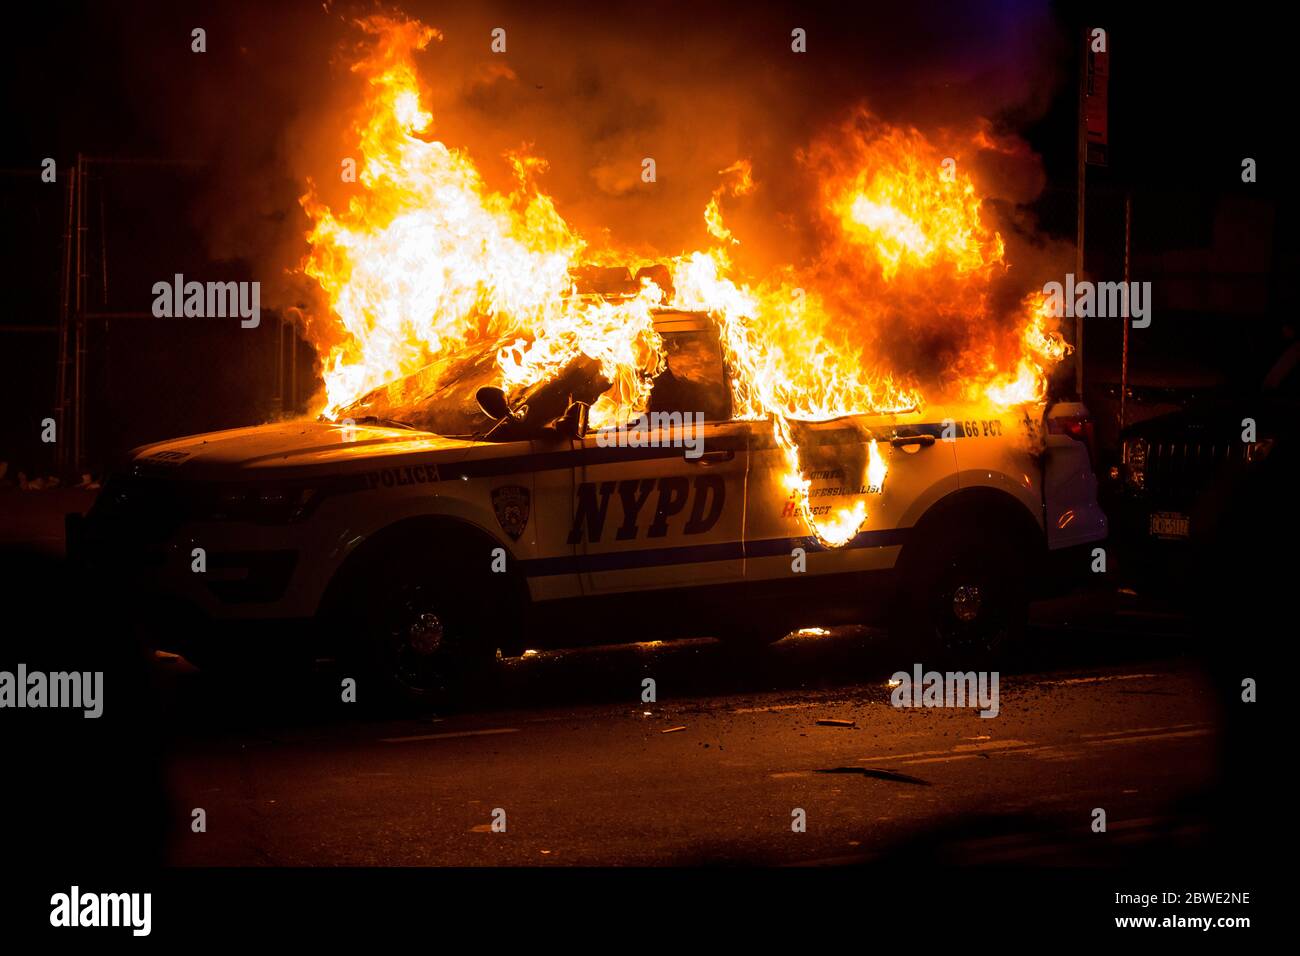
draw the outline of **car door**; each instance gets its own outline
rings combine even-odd
[[[861,599],[862,574],[893,569],[909,530],[932,503],[957,489],[954,444],[943,440],[943,418],[917,411],[893,415],[862,416],[793,426],[803,478],[810,482],[809,503],[818,522],[830,522],[838,511],[861,501],[867,514],[857,533],[844,546],[828,547],[819,542],[800,511],[798,496],[791,491],[787,478],[790,467],[770,424],[755,425],[751,442],[749,488],[745,531],[748,579],[756,594],[779,595],[785,587],[793,594],[803,594],[811,584],[825,585],[826,594],[833,596],[839,584],[847,598]],[[873,438],[887,471],[879,492],[869,487],[870,443]],[[797,561],[796,548],[803,550],[803,562]]]
[[[570,542],[578,548],[584,592],[592,594],[698,587],[711,584],[742,583],[744,575],[743,535],[749,423],[729,421],[731,403],[716,333],[703,317],[663,318],[655,324],[664,342],[666,366],[654,383],[646,415],[632,429],[605,429],[585,436],[577,471]]]
[[[525,564],[533,601],[545,601],[576,597],[581,594],[581,584],[575,565],[577,549],[569,540],[573,514],[575,465],[580,451],[580,442],[557,435],[531,442],[531,454],[528,459],[536,519],[532,552]],[[501,490],[494,490],[494,496],[502,494]]]

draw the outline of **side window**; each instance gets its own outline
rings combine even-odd
[[[706,422],[728,421],[731,416],[731,399],[717,337],[706,331],[665,332],[662,336],[666,355],[665,369],[654,381],[649,401],[648,412],[703,413]]]

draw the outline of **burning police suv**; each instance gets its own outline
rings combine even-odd
[[[561,372],[512,396],[489,384],[495,355],[466,354],[372,392],[329,421],[286,422],[198,435],[139,448],[124,469],[110,477],[89,516],[69,522],[70,549],[93,571],[126,576],[121,587],[157,645],[178,650],[201,666],[284,650],[349,660],[388,696],[426,698],[445,694],[472,662],[539,647],[705,635],[749,645],[773,642],[797,627],[855,622],[888,624],[916,645],[916,659],[995,652],[1022,628],[1028,597],[1054,563],[1087,570],[1092,545],[1107,535],[1086,443],[1087,412],[1080,404],[941,407],[804,423],[738,417],[717,325],[707,313],[662,309],[652,318],[665,355],[643,414],[621,429],[592,429],[587,410],[609,386],[596,362],[580,357]]]

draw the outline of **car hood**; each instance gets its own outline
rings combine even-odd
[[[141,446],[131,453],[130,469],[133,474],[196,479],[241,477],[264,478],[330,473],[372,466],[376,460],[417,454],[420,458],[449,463],[459,461],[475,443],[469,440],[450,438],[403,428],[366,425],[347,426],[313,421],[295,421],[211,432]]]

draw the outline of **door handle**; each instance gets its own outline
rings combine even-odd
[[[936,439],[933,435],[925,434],[915,434],[917,435],[895,436],[890,439],[891,446],[896,447],[905,447],[911,445],[918,445],[924,447],[928,447],[934,444]]]
[[[735,456],[735,450],[720,450],[722,451],[707,452],[695,458],[685,458],[687,462],[698,465],[709,465],[733,460]]]

